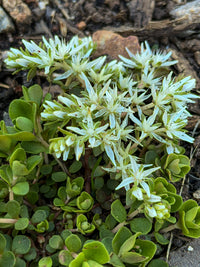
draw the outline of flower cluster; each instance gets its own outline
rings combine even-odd
[[[95,47],[91,38],[85,38],[81,40],[75,37],[67,44],[57,37],[48,41],[43,37],[43,44],[37,45],[33,42],[23,41],[26,50],[11,49],[6,60],[7,65],[18,70],[25,69],[35,70],[37,68],[44,69],[45,73],[53,77],[54,82],[60,82],[64,90],[64,94],[59,96],[57,100],[47,101],[43,104],[44,109],[41,114],[46,130],[51,132],[55,122],[59,122],[59,126],[56,132],[56,136],[52,135],[50,139],[50,152],[55,153],[58,159],[62,156],[64,161],[75,154],[77,162],[88,148],[107,154],[108,159],[107,164],[111,163],[113,167],[103,167],[106,171],[116,174],[115,179],[122,179],[116,189],[124,187],[126,190],[133,189],[133,195],[143,201],[143,190],[150,200],[151,196],[148,180],[160,167],[145,164],[140,156],[141,151],[147,151],[150,144],[158,147],[162,153],[181,153],[178,143],[178,139],[192,143],[194,139],[186,133],[184,128],[187,123],[187,117],[190,115],[186,108],[186,103],[192,103],[197,96],[191,93],[195,85],[195,80],[189,77],[183,78],[173,78],[173,73],[167,68],[177,62],[169,60],[171,53],[164,54],[159,51],[152,51],[147,42],[141,45],[141,52],[134,55],[127,49],[130,59],[120,56],[121,61],[112,61],[106,64],[106,56],[90,60],[90,56]],[[168,216],[168,209],[159,199],[153,204],[146,204],[146,210],[151,217],[156,217]],[[167,74],[165,78],[159,75],[163,68]],[[62,70],[62,73],[57,73],[57,70]]]

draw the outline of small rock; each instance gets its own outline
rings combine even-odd
[[[11,20],[2,8],[1,6],[0,9],[0,33],[15,31],[13,30],[15,29],[13,24]]]
[[[140,48],[140,47],[138,39],[136,36],[130,36],[125,38],[117,34],[110,31],[103,30],[99,30],[94,33],[92,37],[93,41],[97,43],[97,49],[94,55],[96,57],[107,54],[108,55],[113,59],[119,59],[118,55],[121,55],[125,57],[129,57],[127,52],[125,48],[127,48],[134,54],[141,49]]]
[[[193,194],[193,196],[194,198],[199,200],[200,198],[200,189],[197,189]]]
[[[196,51],[194,54],[195,60],[200,67],[200,51]]]
[[[31,23],[31,11],[27,5],[20,0],[2,0],[3,7],[5,8],[5,9],[10,15],[16,23],[18,27],[22,30],[24,30],[26,29],[26,25]]]
[[[198,0],[194,0],[196,1],[192,1],[180,6],[180,7],[177,8],[170,11],[170,15],[174,18],[177,19],[183,17],[185,17],[189,22],[193,22],[194,19],[200,21],[200,1]]]
[[[86,23],[83,21],[81,21],[76,25],[79,30],[84,30],[86,27]]]
[[[188,246],[188,251],[193,251],[195,249],[191,246]]]

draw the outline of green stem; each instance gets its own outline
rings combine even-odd
[[[160,231],[162,233],[166,233],[175,229],[179,229],[179,227],[177,223],[175,224],[169,225],[169,226],[165,228]]]
[[[136,216],[140,213],[140,209],[139,208],[137,209],[128,215],[128,220],[130,220]]]
[[[112,230],[113,233],[117,233],[120,228],[127,224],[129,224],[125,221],[121,223],[120,223],[114,228]]]

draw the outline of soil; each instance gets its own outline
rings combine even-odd
[[[48,85],[42,77],[38,76],[27,84],[26,77],[26,73],[21,72],[13,76],[11,70],[7,70],[3,62],[10,47],[20,47],[22,44],[22,39],[40,41],[43,35],[47,38],[57,35],[69,39],[75,35],[82,37],[91,35],[98,30],[109,30],[119,34],[124,37],[132,35],[138,36],[139,42],[147,40],[151,47],[172,51],[172,57],[180,62],[175,66],[174,70],[176,74],[188,75],[196,79],[196,93],[199,94],[200,83],[200,1],[172,0],[59,0],[0,0],[0,7],[4,10],[8,20],[8,27],[3,27],[1,17],[0,21],[0,119],[5,118],[9,102],[13,99],[21,96],[21,84],[28,86],[36,82],[41,84],[45,89]],[[194,104],[190,105],[188,108],[192,115],[187,126],[188,131],[195,137],[195,142],[193,146],[189,145],[185,145],[186,153],[191,159],[191,170],[185,181],[182,194],[185,199],[194,198],[200,204],[200,111],[200,103],[198,99]],[[183,252],[188,250],[188,239],[183,239],[174,235],[172,249],[174,250],[179,248],[178,252],[172,252],[169,256],[169,263],[173,266],[181,267],[184,266],[200,266],[200,255],[191,250],[187,253]],[[200,245],[199,239],[192,246],[197,252]],[[192,257],[193,261],[186,261]],[[177,254],[181,257],[176,259]]]

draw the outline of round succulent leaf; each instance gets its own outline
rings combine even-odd
[[[37,226],[35,230],[39,233],[42,233],[49,229],[49,224],[47,220],[45,220],[37,224]]]
[[[34,154],[38,154],[44,152],[46,152],[47,154],[48,150],[48,149],[41,144],[40,142],[34,141],[23,141],[21,144],[22,148],[28,153]]]
[[[3,234],[0,233],[0,254],[4,254],[3,253],[6,247],[6,239],[3,235]]]
[[[45,257],[41,259],[40,258],[38,265],[38,267],[52,267],[53,263],[52,259],[50,258],[52,257]]]
[[[6,205],[6,209],[9,215],[13,218],[17,218],[19,216],[20,210],[20,205],[18,201],[14,200],[9,200],[11,201],[8,201]]]
[[[62,249],[59,253],[58,259],[59,257],[59,262],[60,264],[65,266],[69,266],[70,262],[74,259],[69,251],[63,250]]]
[[[26,153],[24,149],[22,148],[19,148],[15,149],[15,150],[10,157],[9,161],[10,165],[11,167],[12,165],[14,160],[17,160],[22,162],[26,161]]]
[[[26,262],[22,259],[18,257],[17,256],[16,261],[14,267],[26,267]]]
[[[99,233],[100,239],[102,239],[106,237],[110,237],[113,238],[114,236],[114,234],[111,230],[107,229],[108,228],[104,225],[106,224],[103,224],[99,227],[98,231],[99,229]]]
[[[133,231],[135,233],[140,232],[145,235],[149,233],[150,232],[152,227],[152,223],[149,219],[145,218],[134,218],[134,219],[130,221],[130,225],[131,231]]]
[[[30,190],[26,196],[27,200],[31,203],[29,204],[35,205],[35,204],[38,200],[39,199],[39,195],[38,192],[31,190],[31,192]]]
[[[39,210],[35,211],[31,219],[31,222],[34,224],[39,223],[43,221],[47,218],[47,213],[43,210]]]
[[[60,235],[53,235],[49,240],[49,244],[52,248],[57,249],[62,249],[64,245],[64,242]]]
[[[132,234],[130,230],[126,227],[123,227],[118,230],[118,231],[115,235],[112,242],[113,250],[116,254],[118,254],[121,247],[126,240],[132,236]]]
[[[23,235],[18,235],[14,237],[12,245],[12,251],[16,254],[27,254],[29,251],[31,247],[31,242],[29,238]]]
[[[11,139],[13,138],[11,136],[1,135],[0,136],[0,152],[4,152],[2,154],[4,155],[5,152],[5,157],[7,154],[15,144],[17,142]]]
[[[24,131],[32,132],[34,128],[33,122],[29,119],[25,117],[18,117],[17,119],[16,117],[15,123],[16,127],[21,130]]]
[[[27,159],[27,167],[29,172],[30,172],[42,161],[42,157],[39,155],[34,155],[30,157]]]
[[[79,253],[77,257],[72,261],[70,262],[69,267],[83,267],[83,265],[82,265],[86,260],[85,256],[83,252]]]
[[[63,239],[64,240],[73,233],[69,230],[67,229],[66,229],[61,232],[61,236]]]
[[[148,267],[162,267],[160,266],[165,267],[169,267],[168,263],[167,263],[164,261],[160,259],[153,259],[148,265]]]
[[[96,177],[94,181],[94,187],[95,189],[99,189],[103,187],[104,185],[104,181],[103,177]]]
[[[66,191],[69,197],[72,198],[78,195],[79,195],[83,188],[84,182],[84,181],[83,177],[78,177],[74,179],[71,181],[70,182],[70,177],[68,177],[67,180]]]
[[[12,169],[14,177],[15,176],[23,176],[28,175],[29,172],[26,166],[19,161],[18,160],[14,160],[12,164]]]
[[[16,184],[12,187],[13,194],[14,193],[16,195],[22,196],[26,195],[29,191],[29,183],[27,182],[20,182]]]
[[[14,226],[16,230],[23,230],[27,228],[29,224],[29,219],[27,218],[22,218],[18,219],[18,220],[15,224]]]
[[[146,257],[145,263],[147,263],[152,259],[156,252],[157,248],[156,244],[151,241],[145,240],[137,239],[134,246],[139,247],[140,251],[141,251],[140,254]]]
[[[40,169],[41,174],[46,175],[50,174],[51,173],[53,168],[52,169],[52,165],[48,164],[46,164],[42,165],[42,167]]]
[[[109,262],[112,266],[117,267],[126,267],[118,256],[114,253],[112,253],[110,258],[110,262]]]
[[[43,96],[43,91],[41,87],[37,84],[35,84],[28,88],[28,95],[30,100],[37,103],[38,105],[38,107],[41,103]],[[33,72],[34,74],[36,70],[34,69],[33,68],[34,72]]]
[[[85,192],[82,192],[80,196],[77,199],[77,207],[81,210],[89,211],[93,206],[94,201],[90,194],[88,194],[88,193],[84,191]]]
[[[16,99],[12,101],[9,106],[9,115],[11,119],[12,120],[13,120],[19,117],[25,117],[31,120],[33,115],[32,114],[33,111],[32,108],[31,104],[23,100],[20,99]]]
[[[105,247],[101,242],[97,241],[92,241],[90,242],[89,242],[84,245],[82,250],[84,254],[86,259],[91,260],[93,260],[97,262],[98,263],[103,264],[107,264],[105,263],[109,262],[110,258],[109,254]]]
[[[125,254],[127,252],[133,249],[134,246],[137,238],[140,234],[141,236],[141,233],[137,233],[135,234],[130,237],[122,244],[118,253],[119,256],[121,256]]]
[[[96,262],[96,261],[93,261],[93,260],[88,260],[87,262],[84,263],[87,263],[89,265],[85,266],[85,267],[103,267],[103,265]],[[84,267],[84,266],[83,267]]]
[[[35,259],[36,259],[37,255],[36,249],[34,248],[30,248],[29,252],[28,253],[24,255],[24,259],[29,262]]]
[[[127,216],[127,215],[126,211],[124,207],[119,199],[118,199],[114,201],[111,206],[111,213],[114,218],[119,222],[121,223],[125,221]]]
[[[156,241],[162,245],[167,245],[169,242],[170,241],[161,234],[156,232],[154,234]]]
[[[110,214],[106,217],[105,223],[106,227],[111,230],[112,229],[116,226],[117,222],[114,217]]]
[[[67,176],[65,172],[53,172],[51,177],[53,181],[58,182],[62,182],[66,180],[67,178]]]
[[[140,265],[139,264],[143,262],[147,259],[145,256],[138,254],[140,253],[132,252],[124,252],[122,256],[120,257],[123,262],[134,265],[136,264]]]
[[[102,244],[104,244],[104,245],[107,250],[109,254],[109,255],[113,252],[112,243],[113,238],[109,237],[106,237],[101,240]]]
[[[81,249],[82,243],[80,239],[77,235],[73,234],[69,235],[65,240],[65,244],[67,247],[69,251],[73,252],[77,252]]]
[[[0,266],[5,267],[3,266],[8,267],[14,267],[16,261],[15,256],[13,253],[14,252],[9,251],[5,251],[7,252],[4,252],[2,256],[0,258]]]
[[[60,187],[59,187],[58,191],[57,195],[58,193],[58,197],[64,201],[67,199],[66,187],[62,186]]]
[[[65,204],[66,203],[62,200],[58,198],[54,198],[53,202],[54,206],[59,207],[60,206],[64,206]]]
[[[70,165],[69,170],[69,171],[72,175],[73,174],[79,171],[82,167],[82,162],[80,161],[75,161]]]

